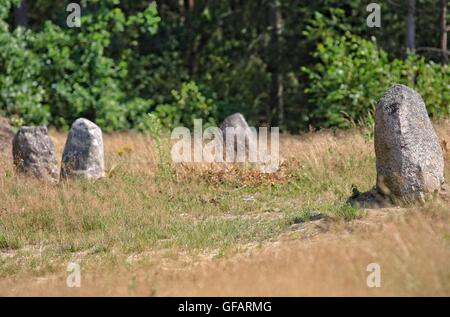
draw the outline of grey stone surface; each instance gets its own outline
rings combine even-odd
[[[429,119],[423,99],[417,92],[403,85],[395,84],[385,92],[376,108],[375,119],[375,145],[377,176],[377,190],[385,196],[391,196],[399,198],[403,201],[423,201],[427,195],[439,191],[444,182],[444,167],[443,154],[437,136]]]
[[[101,129],[94,123],[84,118],[79,118],[71,126],[63,152],[61,168],[61,178],[80,177],[90,179],[98,179],[105,176],[104,165],[104,149]]]
[[[17,172],[30,176],[49,181],[57,181],[58,176],[56,160],[54,154],[54,145],[49,136],[47,128],[43,126],[35,127],[30,127],[24,126],[19,129],[12,141],[12,149],[13,159]]]
[[[256,155],[257,147],[257,140],[256,133],[250,129],[247,122],[244,117],[241,113],[234,113],[226,118],[223,122],[220,127],[223,137],[223,144],[225,147],[224,153],[225,155],[225,159],[228,157],[233,157],[236,159],[233,161],[239,161],[238,153],[243,153],[246,155],[247,161],[251,161],[249,153],[250,150],[254,149]],[[227,128],[234,128],[236,135],[230,135],[234,140],[234,147],[227,147]],[[232,140],[229,140],[230,143]],[[257,154],[256,157],[257,160]]]

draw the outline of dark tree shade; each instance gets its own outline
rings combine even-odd
[[[14,8],[14,21],[16,26],[28,27],[28,7],[27,0],[22,0],[20,6]]]

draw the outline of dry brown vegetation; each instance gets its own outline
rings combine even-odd
[[[356,210],[344,204],[354,185],[361,191],[371,189],[375,179],[375,165],[372,141],[356,130],[334,134],[327,131],[297,136],[284,136],[280,145],[283,161],[280,171],[272,175],[263,175],[251,168],[222,168],[207,166],[178,166],[170,168],[160,163],[153,141],[146,136],[132,133],[105,135],[105,143],[108,178],[96,183],[77,181],[51,186],[15,175],[11,161],[4,152],[0,164],[0,295],[246,295],[450,295],[450,215],[448,202],[439,199],[424,206],[375,210]],[[66,266],[69,261],[79,261],[82,272],[82,287],[77,289],[66,288]],[[375,289],[366,286],[367,265],[373,262],[380,263],[382,272],[382,287]],[[450,142],[450,124],[446,122],[435,125],[443,145]],[[51,132],[59,157],[66,135]],[[446,160],[446,175],[449,175],[449,162]]]

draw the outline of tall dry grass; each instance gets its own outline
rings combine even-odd
[[[151,139],[135,133],[105,135],[106,162],[108,178],[94,183],[79,181],[68,182],[53,186],[16,175],[10,158],[4,153],[0,162],[0,295],[302,295],[450,295],[449,204],[444,202],[404,209],[358,212],[344,205],[355,185],[361,192],[370,189],[375,184],[375,162],[372,141],[364,137],[358,130],[334,133],[324,131],[298,136],[283,136],[280,145],[282,164],[279,173],[267,176],[245,168],[216,168],[209,166],[173,166],[169,176],[160,173],[157,151]],[[66,288],[66,264],[71,261],[79,262],[82,269],[82,286],[79,290]],[[382,271],[382,288],[371,289],[366,286],[366,266],[372,262],[380,263]],[[450,145],[450,125],[444,122],[436,126],[444,148],[447,141]],[[59,159],[66,135],[51,132]]]
[[[66,275],[60,274],[48,278],[14,279],[0,282],[2,293],[12,295],[38,295],[93,296],[97,295],[124,296],[450,296],[450,217],[444,206],[433,205],[420,210],[401,211],[395,210],[374,212],[363,221],[350,223],[337,222],[331,224],[326,233],[311,239],[299,240],[289,240],[248,247],[237,254],[223,259],[212,259],[208,257],[191,258],[180,254],[170,260],[155,254],[147,254],[150,264],[133,268],[120,267],[114,270],[98,268],[94,271],[82,272],[82,288],[70,289],[65,286]],[[381,288],[368,288],[366,281],[369,274],[366,270],[369,263],[378,263],[381,268]]]

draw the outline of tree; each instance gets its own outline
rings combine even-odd
[[[448,33],[449,29],[447,26],[447,0],[441,0],[440,3],[441,10],[440,19],[441,36],[440,40],[440,44],[442,52],[444,64],[448,62],[447,41],[447,31]]]
[[[444,62],[443,51],[447,51],[448,23],[448,0],[420,0],[384,1],[382,12],[383,28],[369,28],[361,21],[366,15],[364,0],[251,0],[166,0],[162,1],[148,0],[131,1],[119,0],[82,0],[82,27],[78,29],[67,28],[65,7],[72,0],[0,0],[0,111],[10,114],[12,108],[28,122],[38,122],[43,116],[31,114],[30,109],[37,109],[36,104],[49,107],[49,124],[63,127],[79,115],[89,116],[100,124],[118,128],[135,126],[142,114],[164,109],[173,109],[185,99],[177,100],[175,92],[183,93],[183,87],[198,87],[186,90],[190,94],[198,94],[213,102],[216,123],[234,112],[242,112],[252,125],[276,125],[292,133],[320,126],[329,126],[333,124],[329,119],[323,120],[316,114],[317,102],[306,90],[310,89],[310,78],[299,69],[313,69],[319,61],[315,54],[324,36],[339,37],[349,33],[365,39],[376,39],[376,47],[387,52],[390,59],[403,60],[406,46],[415,53],[411,60],[422,54],[426,61]],[[336,97],[335,93],[345,91],[347,87],[331,86],[318,95],[320,101]],[[431,76],[415,77],[417,64],[408,64],[409,68],[401,69],[418,80],[430,80]],[[448,107],[439,98],[447,99],[446,91],[442,94],[432,94],[438,89],[430,86],[429,94],[438,97],[434,103]],[[368,85],[357,82],[354,97],[358,98]],[[28,32],[13,32],[16,25],[26,25]],[[147,10],[151,3],[157,3],[157,14]],[[342,104],[336,102],[336,115],[341,116]],[[158,29],[153,26],[157,15],[161,18]],[[437,82],[448,83],[446,72]],[[346,66],[338,63],[336,72]],[[354,78],[354,73],[347,73],[348,78]],[[177,108],[177,116],[182,115],[182,110]],[[169,118],[172,113],[168,111],[164,118]],[[444,65],[434,64],[433,69]],[[36,60],[36,68],[30,60]]]
[[[280,3],[278,0],[271,0],[269,7],[271,34],[270,49],[272,53],[271,60],[269,67],[271,75],[270,100],[270,113],[268,113],[269,123],[273,109],[277,112],[277,122],[280,127],[284,124],[284,119],[283,80],[283,76],[281,68],[281,36],[283,27],[283,23],[281,14]]]
[[[407,13],[406,30],[406,46],[409,51],[414,52],[415,52],[415,18],[416,4],[416,0],[407,0]]]

